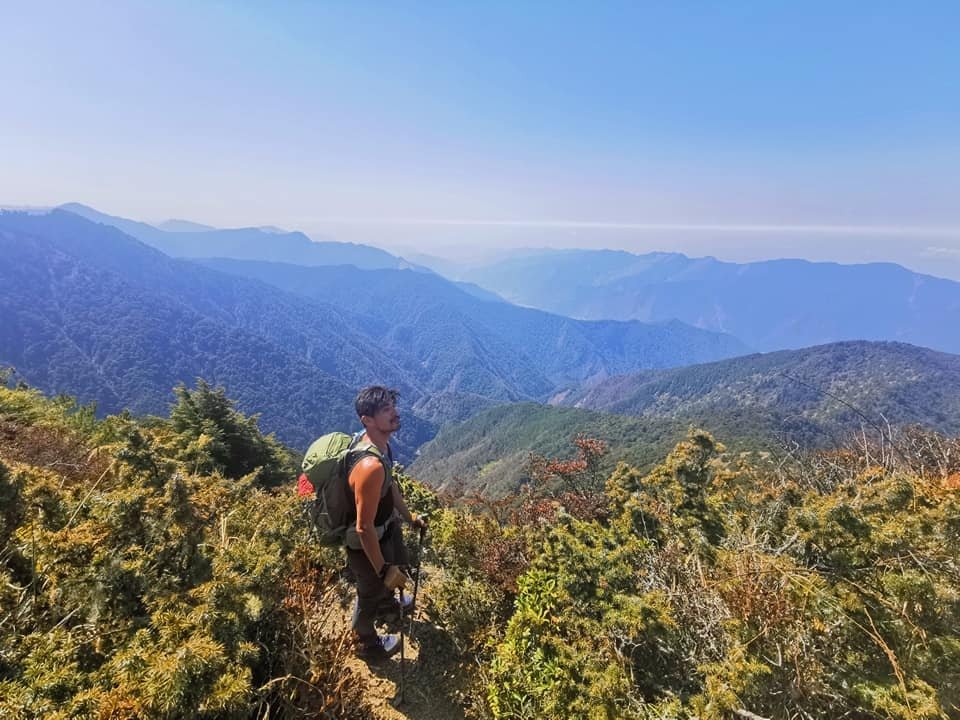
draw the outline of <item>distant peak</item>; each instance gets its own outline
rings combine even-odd
[[[91,212],[100,213],[95,208],[78,202],[70,202],[59,205],[54,208],[70,212]]]
[[[170,219],[156,225],[157,228],[168,232],[207,232],[216,230],[218,228],[211,226],[182,219]]]

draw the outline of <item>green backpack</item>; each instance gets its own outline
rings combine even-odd
[[[363,433],[353,436],[340,432],[334,432],[320,437],[309,446],[302,464],[302,472],[298,480],[298,494],[302,498],[312,498],[305,509],[321,544],[327,546],[336,546],[344,544],[348,527],[355,522],[355,510],[345,472],[348,458],[355,453],[375,455],[384,465],[385,473],[388,469],[380,450],[372,443],[357,444]]]

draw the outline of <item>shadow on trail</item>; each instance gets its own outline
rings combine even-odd
[[[383,717],[409,718],[413,720],[458,720],[465,717],[463,710],[450,695],[450,683],[445,671],[449,670],[448,641],[430,622],[420,620],[413,623],[412,631],[413,637],[405,636],[403,671],[403,699],[400,698],[401,678],[401,658],[399,653],[387,660],[366,665],[372,678],[377,678],[383,682],[377,683],[378,689],[385,692],[378,702]],[[398,626],[389,628],[391,632],[398,632]]]

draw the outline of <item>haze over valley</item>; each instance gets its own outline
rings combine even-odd
[[[243,410],[260,415],[262,427],[296,448],[308,442],[318,427],[350,427],[353,389],[372,379],[400,388],[409,418],[397,440],[407,461],[443,427],[499,404],[521,402],[568,404],[654,418],[630,398],[629,383],[642,387],[657,408],[667,408],[677,381],[657,389],[652,372],[689,366],[692,378],[701,364],[727,359],[727,371],[757,382],[755,363],[781,364],[783,373],[801,375],[817,403],[833,395],[897,424],[922,423],[953,432],[955,412],[936,398],[957,379],[928,378],[928,358],[954,358],[922,350],[960,351],[960,283],[913,273],[897,265],[844,265],[787,260],[739,265],[672,253],[637,255],[612,251],[517,251],[514,256],[459,272],[457,280],[374,247],[328,240],[316,243],[302,233],[256,228],[222,230],[182,220],[165,229],[72,203],[50,211],[4,212],[0,217],[4,253],[0,363],[15,367],[19,378],[51,394],[69,393],[105,412],[163,413],[177,384],[191,385],[198,377],[224,388]],[[850,413],[820,415],[818,429],[806,428],[782,397],[757,408],[738,381],[708,387],[690,385],[691,410],[667,415],[736,436],[756,438],[756,427],[765,426],[767,441],[788,434],[812,446],[830,444],[862,424],[863,418]],[[876,342],[875,358],[897,352],[901,369],[891,373],[866,356],[855,386],[846,385],[848,348],[867,353],[871,343],[849,344],[852,339]],[[804,371],[804,356],[773,352],[816,345],[814,371]],[[878,398],[891,391],[906,405],[889,406]],[[703,365],[704,376],[715,376],[721,366]],[[740,426],[731,417],[755,417]]]

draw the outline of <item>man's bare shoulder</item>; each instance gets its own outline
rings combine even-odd
[[[353,467],[350,472],[350,480],[351,484],[358,482],[366,482],[378,480],[382,481],[385,476],[382,463],[379,459],[374,456],[367,456],[360,459]]]

